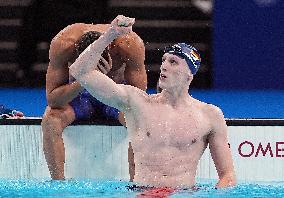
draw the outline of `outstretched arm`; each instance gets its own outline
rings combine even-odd
[[[135,20],[123,16],[119,16],[111,23],[111,27],[97,40],[86,48],[85,50],[70,67],[70,72],[73,77],[78,80],[83,87],[84,87],[96,98],[107,105],[115,107],[123,111],[128,105],[128,97],[127,86],[117,84],[111,79],[97,70],[97,66],[101,57],[101,55],[105,48],[116,38],[121,35],[127,34],[132,31],[132,26]],[[106,61],[105,64],[109,64]]]
[[[219,178],[219,180],[216,186],[218,188],[233,186],[236,184],[235,172],[234,171],[233,162],[230,149],[228,143],[227,131],[227,127],[222,111],[218,108],[212,105],[210,105],[209,115],[213,127],[208,139],[209,141],[209,146],[210,152],[216,167]]]

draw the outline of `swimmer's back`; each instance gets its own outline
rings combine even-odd
[[[76,60],[77,56],[75,52],[75,44],[80,38],[84,33],[92,30],[101,31],[105,30],[109,25],[99,25],[101,24],[96,25],[80,23],[76,23],[68,26],[59,32],[52,40],[50,45],[49,54],[49,63],[47,71],[46,80],[46,88],[47,94],[51,93],[55,89],[59,87],[69,83],[69,72],[68,65],[72,64]]]
[[[110,24],[92,24],[76,23],[66,27],[57,34],[52,40],[50,45],[49,54],[49,67],[68,67],[68,63],[71,64],[76,60],[77,56],[75,52],[75,44],[80,38],[83,34],[89,31],[97,31],[103,33],[109,28]],[[134,54],[138,50],[133,50],[141,48],[144,50],[144,44],[142,40],[136,33],[133,32],[125,36],[120,36],[114,41],[112,43],[111,51],[113,51],[112,55],[117,56],[115,55],[126,56],[130,53]],[[137,55],[141,55],[138,52]]]
[[[69,83],[69,71],[68,66],[73,63],[77,59],[77,55],[75,51],[75,44],[81,37],[85,33],[89,31],[95,31],[103,33],[110,27],[110,24],[92,24],[76,23],[66,27],[57,34],[52,40],[50,45],[49,54],[49,63],[47,71],[46,80],[46,87],[47,95],[57,88],[61,86],[65,85]],[[112,58],[113,66],[110,73],[113,78],[120,73],[114,71],[120,70],[124,63],[126,64],[126,67],[130,67],[139,70],[142,77],[145,72],[146,74],[144,65],[145,55],[145,49],[144,44],[141,38],[135,33],[131,32],[130,34],[119,37],[111,43],[110,52]],[[125,79],[132,85],[132,82],[131,75],[127,75],[129,79]],[[140,88],[144,88],[145,86],[140,86],[133,84],[134,86],[138,86]],[[125,71],[134,71],[128,69]],[[138,77],[135,75],[136,79]]]
[[[62,30],[52,39],[49,52],[50,66],[54,67],[58,67],[67,66],[68,62],[72,63],[74,62],[76,58],[75,49],[75,44],[80,38],[83,34],[89,31],[94,31],[103,32],[110,26],[106,24],[99,24],[97,25],[80,23],[76,23],[68,26]]]

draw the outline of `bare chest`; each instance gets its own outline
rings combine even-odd
[[[204,144],[205,138],[209,131],[209,126],[205,116],[203,116],[201,112],[195,109],[187,109],[173,110],[166,107],[150,108],[145,110],[141,113],[144,118],[144,125],[137,134],[143,144],[153,145],[162,147],[164,146],[175,147],[181,150],[185,150],[193,145]]]

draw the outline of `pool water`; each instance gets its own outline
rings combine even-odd
[[[137,195],[141,195],[142,192],[137,190],[130,190],[128,186],[132,186],[133,183],[118,181],[106,181],[84,180],[49,181],[27,180],[2,180],[0,182],[0,197],[73,197],[105,197],[119,198],[123,197],[127,198],[136,197]],[[198,197],[249,197],[284,197],[284,182],[256,184],[252,183],[243,183],[239,184],[235,187],[224,189],[215,189],[214,187],[215,181],[199,182],[198,184],[199,190],[181,190],[168,196],[171,198]],[[163,197],[156,194],[152,197]]]

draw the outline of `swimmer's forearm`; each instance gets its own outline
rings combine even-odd
[[[74,76],[87,91],[98,100],[107,105],[110,106],[114,107],[121,111],[125,110],[126,106],[128,106],[128,93],[126,89],[126,86],[121,84],[117,84],[110,78],[104,74],[97,70],[92,70],[90,72],[76,76]]]
[[[53,108],[59,108],[67,104],[73,100],[79,93],[81,91],[84,89],[80,84],[79,82],[75,81],[73,83],[61,86],[53,90],[49,93],[47,94],[48,98],[47,96],[48,105]]]

